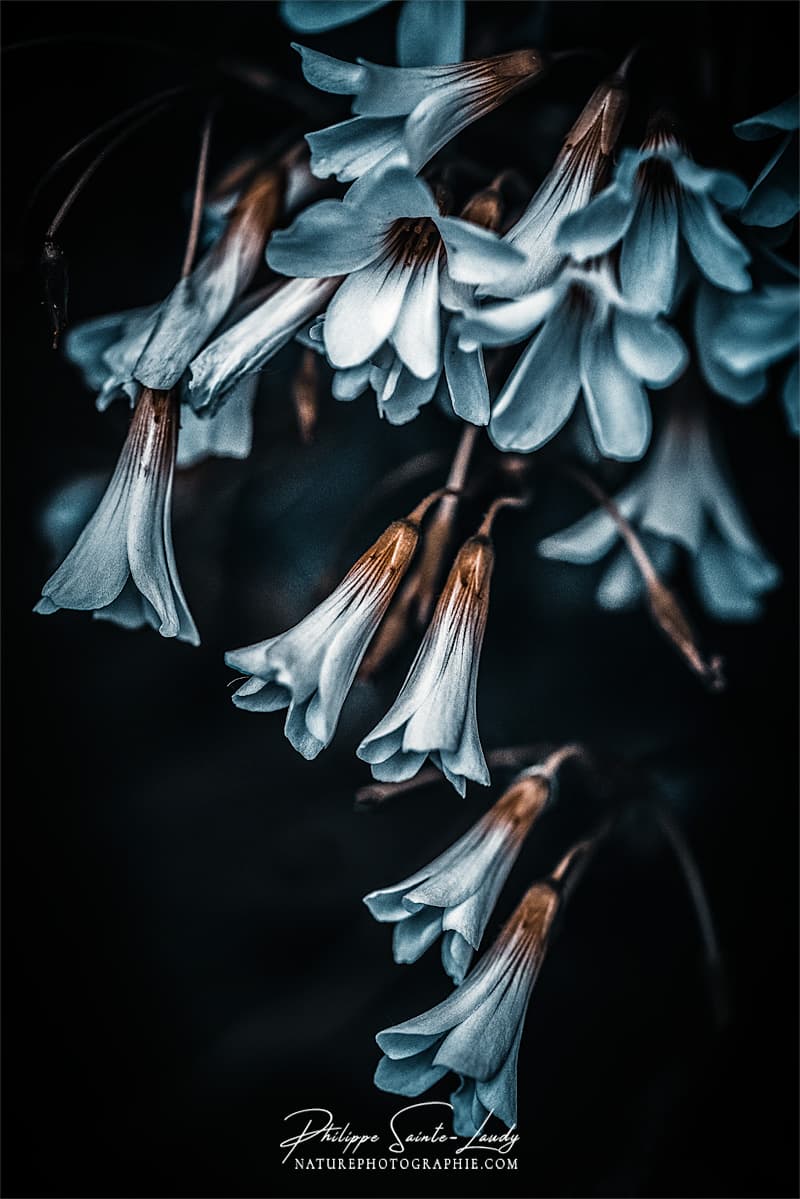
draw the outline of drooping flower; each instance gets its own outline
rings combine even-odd
[[[180,585],[172,546],[171,523],[171,498],[178,430],[178,399],[174,392],[142,389],[117,466],[100,503],[70,553],[42,589],[42,597],[34,611],[48,615],[62,608],[94,611],[99,618],[112,619],[130,628],[149,623],[163,635],[199,644],[199,638]]]
[[[407,168],[396,164],[377,167],[341,200],[324,200],[305,210],[288,230],[274,234],[267,250],[272,269],[291,276],[347,276],[328,306],[321,331],[328,360],[340,374],[333,391],[341,399],[353,398],[371,383],[378,394],[381,411],[397,424],[409,419],[434,395],[442,370],[442,306],[463,303],[457,288],[498,277],[520,255],[488,230],[466,220],[441,214],[430,189]]]
[[[800,167],[798,156],[800,113],[798,97],[794,96],[769,110],[734,125],[734,132],[743,140],[760,140],[782,135],[779,144],[759,175],[748,195],[739,218],[746,224],[771,228],[780,226],[793,219],[800,209],[800,189],[798,182]]]
[[[464,0],[407,0],[402,7],[397,29],[397,47],[398,63],[405,67],[455,63],[463,57],[465,10]],[[297,32],[316,34],[354,22],[386,5],[389,0],[337,0],[336,4],[325,0],[282,0],[281,13],[286,23]]]
[[[482,530],[464,544],[455,560],[427,630],[402,687],[391,709],[358,747],[357,756],[370,764],[373,776],[380,781],[400,781],[413,777],[429,757],[462,796],[468,779],[487,786],[491,781],[478,734],[476,706],[478,670],[487,617],[494,553],[488,537]]]
[[[460,347],[513,344],[539,329],[510,374],[493,407],[488,433],[500,450],[526,452],[537,450],[559,432],[573,411],[582,393],[595,439],[602,455],[622,460],[637,460],[645,451],[650,437],[651,419],[646,387],[661,388],[673,382],[684,369],[689,358],[680,336],[661,319],[632,305],[619,293],[609,260],[603,257],[582,267],[566,266],[554,284],[516,300],[489,304],[457,320]]]
[[[390,343],[384,343],[367,363],[335,371],[332,386],[333,397],[343,401],[354,400],[370,387],[375,391],[379,415],[391,424],[400,425],[416,418],[422,406],[434,400],[463,420],[481,426],[488,424],[490,412],[489,388],[481,346],[467,352],[460,348],[451,314],[468,310],[475,304],[475,285],[453,281],[445,270],[439,276],[441,315],[440,342],[442,346],[440,368],[427,379],[419,379],[404,363],[402,358]],[[502,208],[497,182],[473,197],[462,210],[461,219],[493,232],[499,226]],[[324,354],[324,317],[311,327],[304,341],[310,347]]]
[[[470,830],[430,864],[391,887],[373,891],[363,899],[375,920],[394,923],[393,952],[397,963],[415,962],[440,935],[443,968],[456,983],[461,983],[480,942],[497,899],[529,831],[550,798],[553,779],[544,766],[536,766],[522,773],[505,793]]]
[[[233,397],[237,396],[241,387],[252,382],[271,357],[286,344],[332,297],[340,283],[338,278],[300,278],[282,282],[255,308],[208,344],[190,363],[187,391],[189,401],[195,410],[213,418],[208,424],[223,419]]]
[[[455,1133],[469,1137],[479,1130],[491,1112],[512,1129],[517,1119],[517,1061],[528,1003],[547,948],[551,928],[559,906],[559,881],[569,865],[570,853],[549,878],[530,887],[493,945],[462,983],[446,999],[427,1012],[376,1034],[376,1040],[384,1054],[375,1073],[375,1084],[382,1090],[409,1097],[419,1096],[451,1071],[459,1076],[459,1086],[451,1096]]]
[[[341,182],[357,180],[381,162],[400,160],[407,161],[416,174],[439,150],[470,124],[499,106],[512,95],[534,82],[544,71],[544,61],[536,50],[522,50],[468,62],[442,66],[388,67],[366,62],[348,63],[295,44],[302,57],[303,72],[308,82],[323,91],[353,96],[353,118],[305,136],[311,151],[311,169],[319,178],[334,175]]]
[[[775,268],[764,284],[744,295],[728,295],[704,284],[697,292],[694,315],[695,340],[700,367],[705,378],[714,391],[740,404],[748,404],[764,395],[769,386],[768,369],[789,357],[796,361],[800,334],[800,293],[796,268],[770,254],[766,258]],[[794,366],[789,372],[783,387],[783,400],[790,426],[796,433],[798,420]]]
[[[623,64],[618,73],[597,87],[566,137],[555,163],[520,218],[505,235],[504,241],[522,252],[525,258],[499,279],[478,288],[478,295],[514,298],[551,284],[567,256],[557,244],[557,235],[562,221],[571,213],[583,208],[604,181],[627,108],[627,94]]]
[[[292,746],[307,759],[315,758],[332,740],[343,706],[363,656],[417,548],[421,521],[431,499],[423,501],[406,519],[395,521],[353,566],[333,593],[293,628],[267,640],[225,654],[226,664],[251,676],[232,696],[235,706],[251,711],[268,712],[288,708],[284,731]]]
[[[777,586],[781,573],[757,541],[726,476],[719,451],[712,443],[707,420],[700,408],[689,412],[682,407],[673,409],[641,472],[614,500],[621,514],[636,527],[658,574],[666,577],[677,565],[681,548],[688,553],[697,591],[710,614],[723,620],[752,620],[761,613],[763,593]],[[614,550],[614,555],[596,593],[599,605],[613,609],[629,607],[644,597],[645,584],[628,551],[619,544],[619,530],[609,514],[602,509],[589,514],[573,526],[540,542],[539,552],[544,556],[578,564],[595,563]]]
[[[746,249],[723,221],[719,209],[740,207],[746,193],[745,184],[729,173],[697,166],[680,143],[668,118],[660,115],[652,120],[647,137],[638,152],[623,150],[612,183],[580,211],[568,216],[561,224],[557,238],[559,248],[579,261],[598,256],[621,242],[619,271],[622,294],[638,307],[664,313],[671,309],[677,287],[680,242],[684,243],[702,276],[716,287],[735,292],[747,291],[752,285],[746,267],[751,257]]]

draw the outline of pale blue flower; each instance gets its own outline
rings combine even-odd
[[[441,936],[441,952],[444,969],[456,983],[461,983],[482,937],[498,897],[529,830],[549,800],[553,779],[540,767],[533,767],[520,776],[490,810],[463,836],[427,866],[393,886],[370,892],[363,901],[377,921],[394,923],[393,952],[396,963],[413,963]]]
[[[272,638],[225,654],[226,664],[250,677],[232,696],[235,705],[248,711],[269,712],[288,708],[284,731],[292,746],[307,759],[315,758],[332,740],[345,701],[361,661],[415,551],[420,531],[417,518],[394,522],[364,555],[358,560],[332,594],[294,627]]]
[[[178,430],[178,400],[174,393],[144,389],[138,401],[118,463],[99,505],[67,557],[45,585],[35,612],[49,615],[61,608],[95,611],[95,615],[133,628],[148,622],[163,635],[199,644],[199,638],[182,591],[173,554],[171,530],[171,498]]]
[[[488,603],[494,555],[487,537],[477,536],[469,539],[459,551],[424,637],[395,703],[384,717],[359,745],[356,756],[370,764],[373,776],[380,781],[401,781],[415,776],[428,756],[463,797],[468,779],[487,786],[491,781],[478,734],[476,703],[479,662],[488,613]]]
[[[330,299],[341,281],[336,278],[303,278],[283,281],[245,315],[209,343],[188,365],[187,398],[197,413],[204,416],[202,423],[212,425],[228,419],[227,414],[233,399],[240,397],[242,388],[255,386],[257,374],[266,364]]]
[[[311,151],[311,169],[318,177],[336,176],[341,182],[359,179],[382,161],[407,160],[414,172],[419,171],[439,150],[475,120],[489,112],[536,79],[545,68],[541,56],[535,50],[522,50],[489,58],[446,66],[388,67],[359,60],[355,63],[342,61],[301,46],[293,46],[301,55],[303,71],[308,82],[323,91],[353,96],[353,118],[305,136]]]
[[[464,0],[406,0],[401,10],[397,30],[397,48],[398,62],[402,67],[425,66],[458,62],[463,58],[465,14]],[[281,2],[281,15],[290,27],[300,33],[316,34],[354,22],[384,6],[389,0],[285,0]]]
[[[511,1129],[517,1120],[517,1061],[528,1003],[546,951],[548,936],[559,905],[558,893],[551,879],[531,887],[491,948],[461,984],[445,1000],[423,1014],[378,1033],[376,1039],[384,1054],[375,1073],[375,1084],[382,1090],[412,1098],[420,1095],[451,1071],[459,1076],[459,1086],[451,1097],[456,1135],[470,1136],[477,1132],[491,1112]]]
[[[761,615],[762,594],[778,585],[781,573],[756,539],[729,482],[701,411],[673,410],[642,470],[614,500],[622,515],[636,527],[659,575],[667,575],[678,566],[681,549],[688,554],[697,591],[710,614],[722,620],[751,620]],[[540,542],[539,551],[543,556],[578,564],[593,563],[615,551],[597,591],[597,601],[603,608],[628,608],[644,597],[646,586],[630,554],[620,542],[618,528],[605,509],[590,513],[571,527]]]
[[[699,287],[694,312],[695,340],[699,362],[704,376],[714,391],[737,403],[748,404],[764,395],[769,387],[768,368],[790,357],[796,363],[800,333],[800,296],[796,268],[768,253],[764,258],[773,268],[763,285],[744,295],[725,294],[707,285]],[[793,365],[783,386],[783,400],[790,427],[797,432],[796,375]]]
[[[491,232],[465,220],[440,214],[430,188],[404,165],[380,165],[342,199],[321,201],[302,212],[288,230],[275,233],[266,253],[273,269],[289,276],[347,276],[329,303],[321,329],[326,356],[337,372],[333,393],[340,399],[352,399],[370,385],[376,390],[382,412],[397,424],[409,419],[434,395],[444,365],[453,387],[456,410],[471,419],[480,406],[480,394],[488,396],[479,355],[452,363],[453,340],[442,342],[449,322],[448,310],[466,304],[476,284],[496,277],[520,256]]]
[[[716,287],[735,292],[748,291],[752,284],[746,268],[751,256],[748,251],[725,224],[718,210],[739,208],[747,191],[744,184],[731,174],[698,166],[688,155],[674,135],[657,123],[639,151],[623,150],[611,184],[581,210],[563,220],[556,240],[560,249],[579,261],[598,256],[621,243],[619,271],[622,294],[640,308],[660,312],[670,312],[675,298],[681,242],[687,248],[701,275]]]
[[[771,228],[780,226],[793,219],[800,208],[800,188],[797,181],[800,176],[800,163],[798,159],[798,127],[800,120],[799,97],[795,96],[771,109],[734,126],[735,134],[745,140],[760,140],[782,135],[775,151],[762,170],[750,191],[739,217],[745,224]]]
[[[504,236],[504,242],[520,251],[524,258],[499,279],[478,288],[478,295],[515,298],[550,285],[566,260],[566,253],[557,245],[557,235],[562,221],[586,205],[602,182],[608,168],[627,108],[627,91],[621,76],[612,76],[595,90],[568,134],[554,165],[519,219]]]
[[[538,330],[507,379],[493,407],[489,428],[491,438],[501,450],[523,452],[535,451],[556,435],[569,419],[582,393],[597,446],[603,455],[621,460],[640,459],[647,446],[652,425],[646,387],[663,388],[676,380],[689,360],[684,344],[675,330],[651,313],[637,309],[619,294],[608,259],[601,259],[580,267],[565,267],[554,284],[516,300],[486,305],[463,318],[456,318],[459,323],[459,344],[468,351],[476,346],[515,344]]]

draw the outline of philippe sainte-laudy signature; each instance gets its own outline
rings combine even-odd
[[[350,1123],[336,1124],[331,1110],[320,1107],[311,1107],[290,1113],[283,1120],[291,1122],[296,1130],[279,1144],[285,1150],[284,1163],[302,1146],[310,1142],[337,1146],[340,1153],[357,1156],[363,1151],[374,1152],[388,1134],[388,1152],[402,1155],[423,1145],[450,1145],[454,1142],[462,1142],[452,1151],[458,1156],[469,1150],[507,1155],[519,1141],[519,1134],[512,1129],[497,1134],[485,1131],[493,1113],[489,1113],[480,1128],[469,1138],[455,1136],[444,1123],[445,1113],[436,1114],[430,1109],[443,1108],[452,1113],[452,1105],[445,1101],[428,1101],[403,1107],[393,1114],[388,1123],[387,1134],[358,1132],[352,1129]]]

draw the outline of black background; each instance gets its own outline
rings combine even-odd
[[[412,647],[379,684],[357,687],[334,747],[308,765],[282,740],[281,719],[234,711],[222,652],[280,630],[307,611],[323,570],[342,570],[392,516],[413,504],[445,467],[345,522],[391,467],[432,448],[450,454],[456,429],[433,411],[399,431],[377,421],[369,398],[349,406],[323,401],[316,445],[299,446],[287,393],[297,351],[288,350],[266,371],[258,406],[256,448],[247,464],[213,461],[185,473],[175,490],[176,547],[183,583],[204,641],[200,650],[63,612],[46,620],[29,613],[54,562],[37,530],[46,496],[83,470],[109,474],[126,426],[122,410],[100,417],[73,370],[49,349],[35,269],[39,239],[67,186],[56,181],[26,217],[26,201],[39,174],[81,134],[143,96],[188,79],[223,96],[211,157],[216,168],[241,149],[283,137],[299,117],[283,96],[257,94],[214,71],[219,58],[246,60],[300,81],[289,35],[272,3],[4,4],[4,719],[4,1193],[10,1196],[228,1196],[366,1194],[785,1196],[796,1194],[796,454],[774,395],[745,410],[710,401],[752,524],[786,574],[759,624],[727,627],[702,620],[685,579],[677,580],[710,648],[726,654],[731,687],[723,697],[707,696],[641,614],[604,615],[590,604],[598,573],[537,560],[535,540],[585,509],[585,501],[542,473],[532,512],[499,520],[496,575],[478,701],[485,746],[583,739],[611,762],[617,754],[655,774],[700,863],[723,946],[732,1019],[715,1033],[692,913],[673,858],[645,816],[629,820],[585,875],[538,981],[520,1057],[519,1172],[493,1175],[301,1174],[279,1164],[286,1113],[321,1105],[357,1130],[382,1132],[401,1101],[373,1090],[374,1032],[435,1004],[447,991],[435,950],[413,968],[392,965],[388,932],[371,921],[359,897],[410,873],[461,833],[485,807],[485,795],[428,788],[369,814],[353,811],[352,792],[368,779],[352,748],[391,701]],[[755,177],[767,148],[735,141],[729,125],[786,98],[796,87],[797,6],[788,3],[538,4],[470,4],[467,49],[472,55],[525,45],[599,48],[606,58],[576,60],[472,129],[460,144],[487,171],[514,164],[535,186],[593,84],[639,40],[625,142],[637,143],[650,103],[671,97],[699,159]],[[71,266],[72,320],[152,301],[167,293],[179,268],[204,101],[190,98],[134,136],[101,170],[61,231]],[[492,934],[527,884],[608,812],[609,793],[565,774],[561,798],[519,860],[490,928]],[[344,56],[392,61],[394,7],[310,44]]]

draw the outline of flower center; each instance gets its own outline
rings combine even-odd
[[[434,222],[429,218],[406,218],[393,221],[386,235],[386,249],[399,265],[410,266],[414,265],[421,266],[433,261],[439,254],[442,243],[441,236]]]

